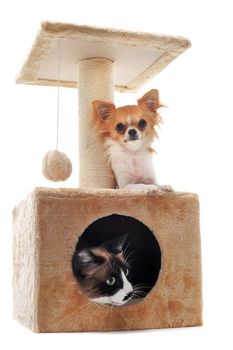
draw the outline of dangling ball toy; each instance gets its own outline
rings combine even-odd
[[[67,180],[70,176],[72,171],[72,166],[71,162],[67,156],[63,152],[58,151],[59,127],[59,119],[60,115],[59,111],[60,97],[59,90],[60,92],[60,73],[61,45],[60,38],[58,44],[58,48],[59,52],[58,57],[58,73],[57,96],[57,123],[56,146],[56,150],[52,150],[46,153],[43,159],[42,164],[42,172],[45,177],[49,180],[54,182],[63,181]]]
[[[54,182],[63,181],[67,180],[70,176],[72,172],[72,166],[71,162],[67,156],[63,153],[57,150],[52,150],[48,152],[47,152],[44,157],[42,163],[42,172],[45,177],[49,180]]]

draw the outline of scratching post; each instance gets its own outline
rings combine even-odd
[[[17,83],[43,85],[58,85],[56,64],[59,53],[59,41],[62,49],[60,55],[61,67],[59,81],[60,86],[79,88],[79,143],[80,185],[85,188],[73,189],[55,189],[37,188],[13,210],[14,246],[14,317],[35,332],[101,331],[196,326],[202,325],[201,257],[199,223],[199,204],[197,195],[189,193],[146,193],[138,191],[127,191],[114,189],[114,179],[96,134],[90,126],[91,108],[92,100],[102,100],[113,101],[113,90],[124,92],[134,92],[153,77],[190,46],[190,42],[185,38],[74,25],[70,24],[45,22],[42,26],[30,54],[17,79]],[[150,270],[146,270],[148,280],[155,281],[148,294],[139,302],[113,308],[101,304],[96,308],[82,292],[72,272],[71,261],[78,244],[84,241],[84,237],[99,239],[102,233],[110,233],[112,238],[122,234],[123,226],[139,240],[144,259],[140,264],[147,260],[149,267],[148,256],[156,263],[156,277],[154,265]],[[149,243],[145,249],[146,242],[158,242],[154,251]]]
[[[99,99],[109,101],[113,101],[113,64],[111,60],[102,58],[92,58],[81,61],[78,65],[79,95],[79,177],[79,183],[81,187],[110,188],[114,188],[115,186],[114,178],[110,167],[106,158],[104,155],[103,148],[99,142],[97,133],[94,129],[90,127],[90,120],[92,104],[90,103],[94,100]]]

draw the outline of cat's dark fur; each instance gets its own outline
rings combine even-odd
[[[126,241],[127,235],[125,235],[106,242],[96,247],[83,248],[75,252],[72,259],[72,269],[82,291],[88,298],[95,302],[103,304],[108,304],[116,306],[120,306],[129,302],[134,297],[134,289],[131,280],[130,266],[127,262],[126,256],[124,256],[124,250],[123,248]]]

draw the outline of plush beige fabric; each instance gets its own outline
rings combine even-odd
[[[56,182],[60,181],[64,181],[69,178],[72,172],[72,166],[71,162],[67,156],[64,153],[57,150],[51,150],[45,154],[42,164],[42,172],[43,174],[48,180]]]
[[[191,326],[197,326],[202,324],[201,266],[199,224],[199,207],[197,195],[189,193],[166,193],[148,194],[116,190],[54,189],[38,188],[33,191],[28,198],[17,206],[14,211],[14,317],[27,326],[37,332],[90,331],[103,331]],[[88,300],[81,292],[71,270],[71,258],[80,234],[95,220],[113,213],[135,217],[146,225],[154,232],[159,243],[162,253],[162,268],[156,285],[144,300],[138,304],[114,308],[89,305]]]
[[[43,85],[58,85],[57,69],[58,59],[58,39],[60,39],[61,45],[61,70],[60,85],[66,87],[72,87],[76,88],[79,84],[79,80],[77,74],[77,64],[83,60],[89,58],[106,58],[114,61],[114,86],[117,91],[136,91],[146,82],[152,78],[183,52],[191,46],[190,41],[183,37],[128,31],[69,24],[64,23],[43,22],[31,51],[17,79],[17,83]]]

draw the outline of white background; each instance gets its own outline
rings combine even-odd
[[[232,103],[233,23],[232,1],[185,0],[181,1],[118,0],[49,1],[1,0],[0,11],[1,62],[0,69],[0,150],[1,154],[0,213],[0,348],[39,349],[43,348],[66,349],[82,348],[89,349],[118,349],[125,348],[142,349],[146,346],[159,349],[232,349],[233,281],[233,263],[232,148],[232,125],[233,113]],[[43,179],[40,168],[42,158],[45,152],[55,147],[56,123],[56,88],[15,85],[14,79],[30,49],[41,20],[50,20],[75,23],[186,36],[192,41],[192,48],[177,59],[135,95],[125,94],[116,94],[116,104],[135,103],[136,99],[152,87],[160,89],[162,102],[169,107],[162,112],[164,123],[160,131],[160,139],[155,145],[158,152],[156,163],[158,178],[161,183],[170,183],[176,190],[196,192],[200,195],[203,267],[204,327],[169,330],[98,334],[34,334],[12,320],[12,253],[11,209],[36,186],[57,186],[78,187],[77,156],[77,91],[70,89],[61,89],[61,118],[60,149],[71,158],[74,168],[73,175],[66,183],[55,185]]]

